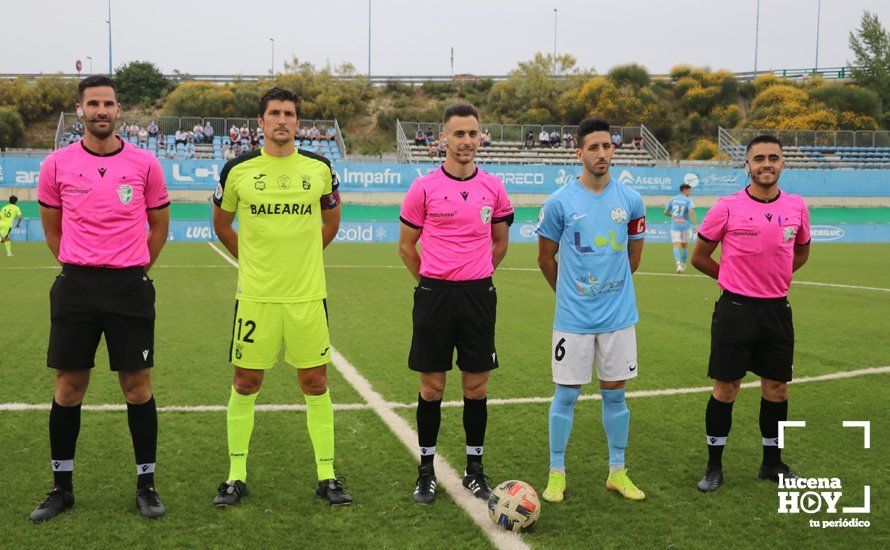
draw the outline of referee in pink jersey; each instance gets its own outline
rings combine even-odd
[[[705,475],[698,485],[699,491],[710,492],[717,490],[724,481],[722,456],[731,427],[733,403],[739,391],[741,380],[749,370],[761,378],[760,427],[763,445],[763,460],[757,476],[777,482],[780,475],[789,478],[796,477],[782,461],[778,444],[778,423],[788,417],[787,384],[792,379],[794,340],[791,306],[787,299],[792,273],[805,264],[809,256],[810,224],[807,206],[801,196],[781,192],[778,182],[785,163],[781,142],[773,136],[763,135],[752,139],[747,148],[746,166],[751,183],[738,193],[719,199],[701,224],[691,262],[700,271],[717,280],[722,293],[716,304],[712,319],[710,356],[708,374],[714,381],[714,388],[706,409],[706,430],[709,459]],[[722,247],[720,263],[711,258],[718,244]]]
[[[420,373],[417,419],[421,463],[413,497],[415,502],[428,505],[434,501],[436,489],[434,459],[447,371],[451,370],[453,354],[457,350],[457,365],[461,371],[464,398],[463,421],[466,437],[467,465],[462,485],[476,497],[487,500],[491,491],[489,481],[483,472],[482,459],[487,418],[486,392],[490,371],[499,366],[495,346],[495,330],[497,295],[491,276],[507,253],[509,232],[515,214],[502,180],[477,168],[474,160],[481,141],[478,110],[470,104],[453,104],[445,110],[443,118],[444,131],[439,137],[446,145],[446,156],[443,166],[413,182],[404,199],[400,216],[399,254],[411,274],[419,283],[414,291],[413,334],[409,356],[409,368]],[[419,241],[422,246],[422,255],[416,250]]]
[[[150,370],[154,362],[155,289],[147,274],[166,241],[169,222],[169,201],[161,165],[152,154],[125,143],[113,133],[121,112],[112,78],[96,74],[79,82],[77,110],[85,125],[84,139],[52,153],[43,161],[38,179],[38,202],[47,245],[62,268],[50,291],[51,319],[47,366],[55,370],[56,383],[49,424],[54,488],[29,518],[45,522],[74,505],[72,480],[76,442],[80,428],[81,404],[88,386],[100,337],[105,336],[111,370],[116,372],[127,403],[127,416],[135,453],[137,477],[136,505],[141,516],[157,519],[166,511],[154,487],[157,435],[157,413],[151,387]]]

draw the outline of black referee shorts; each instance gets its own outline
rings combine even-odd
[[[50,291],[51,326],[47,362],[47,367],[63,370],[80,370],[94,367],[95,355],[101,336],[105,335],[111,371],[133,371],[152,367],[154,350],[155,288],[142,267],[117,269],[77,266],[65,264]]]
[[[495,347],[495,332],[497,297],[491,278],[456,282],[439,280],[423,277],[414,292],[413,333],[409,359],[409,369],[420,372],[444,372],[452,369],[454,349],[457,348],[457,364],[460,370],[467,372],[486,372],[499,367]]]
[[[792,379],[794,336],[791,305],[786,298],[764,299],[746,297],[725,291],[716,304],[712,318],[711,335],[711,348],[708,373],[710,378],[727,382],[741,379],[749,371],[763,378],[778,381],[787,382]]]

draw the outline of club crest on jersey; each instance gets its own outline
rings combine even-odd
[[[285,190],[289,189],[291,183],[291,179],[286,175],[281,175],[277,180],[278,185],[280,190]]]
[[[627,220],[628,214],[624,208],[619,206],[613,209],[610,214],[611,219],[616,223],[623,223]]]
[[[243,344],[239,343],[235,343],[235,358],[240,360],[243,356]]]
[[[307,175],[302,176],[302,188],[305,190],[310,190],[311,186],[311,177]]]
[[[120,185],[117,189],[118,196],[121,203],[125,205],[130,203],[132,199],[133,195],[133,188],[129,185]]]
[[[485,204],[480,210],[480,215],[483,223],[489,223],[491,219],[492,215],[492,207]]]
[[[221,200],[223,195],[223,188],[221,184],[218,184],[214,193],[214,198],[217,200]]]
[[[796,228],[792,226],[786,226],[783,230],[783,237],[785,242],[792,240],[796,236],[797,232]]]

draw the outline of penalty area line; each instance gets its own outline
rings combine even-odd
[[[455,503],[463,509],[498,549],[528,549],[531,547],[523,541],[520,535],[501,529],[490,520],[486,505],[463,488],[461,476],[442,457],[436,457],[438,481],[450,495]],[[331,346],[331,365],[353,388],[399,440],[403,443],[412,455],[417,458],[418,435],[405,419],[400,416],[390,404],[385,401],[382,395],[375,391],[369,381],[341,354]],[[215,251],[234,267],[238,268],[238,263],[209,241],[208,243]]]

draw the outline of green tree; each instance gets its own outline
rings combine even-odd
[[[154,64],[146,61],[135,61],[119,67],[115,74],[115,79],[119,101],[124,104],[133,105],[147,105],[153,101],[162,99],[169,91],[171,84]]]
[[[857,83],[874,91],[881,99],[884,122],[890,124],[890,33],[883,28],[876,14],[868,12],[864,12],[858,29],[849,35],[849,45],[855,56],[855,68],[853,72],[853,78]]]
[[[5,150],[6,148],[15,146],[19,144],[24,136],[25,129],[23,119],[14,108],[7,106],[0,106],[0,150]]]
[[[609,71],[608,75],[618,87],[628,86],[635,89],[639,89],[649,85],[651,79],[649,74],[645,67],[637,64],[628,64],[615,67]]]

